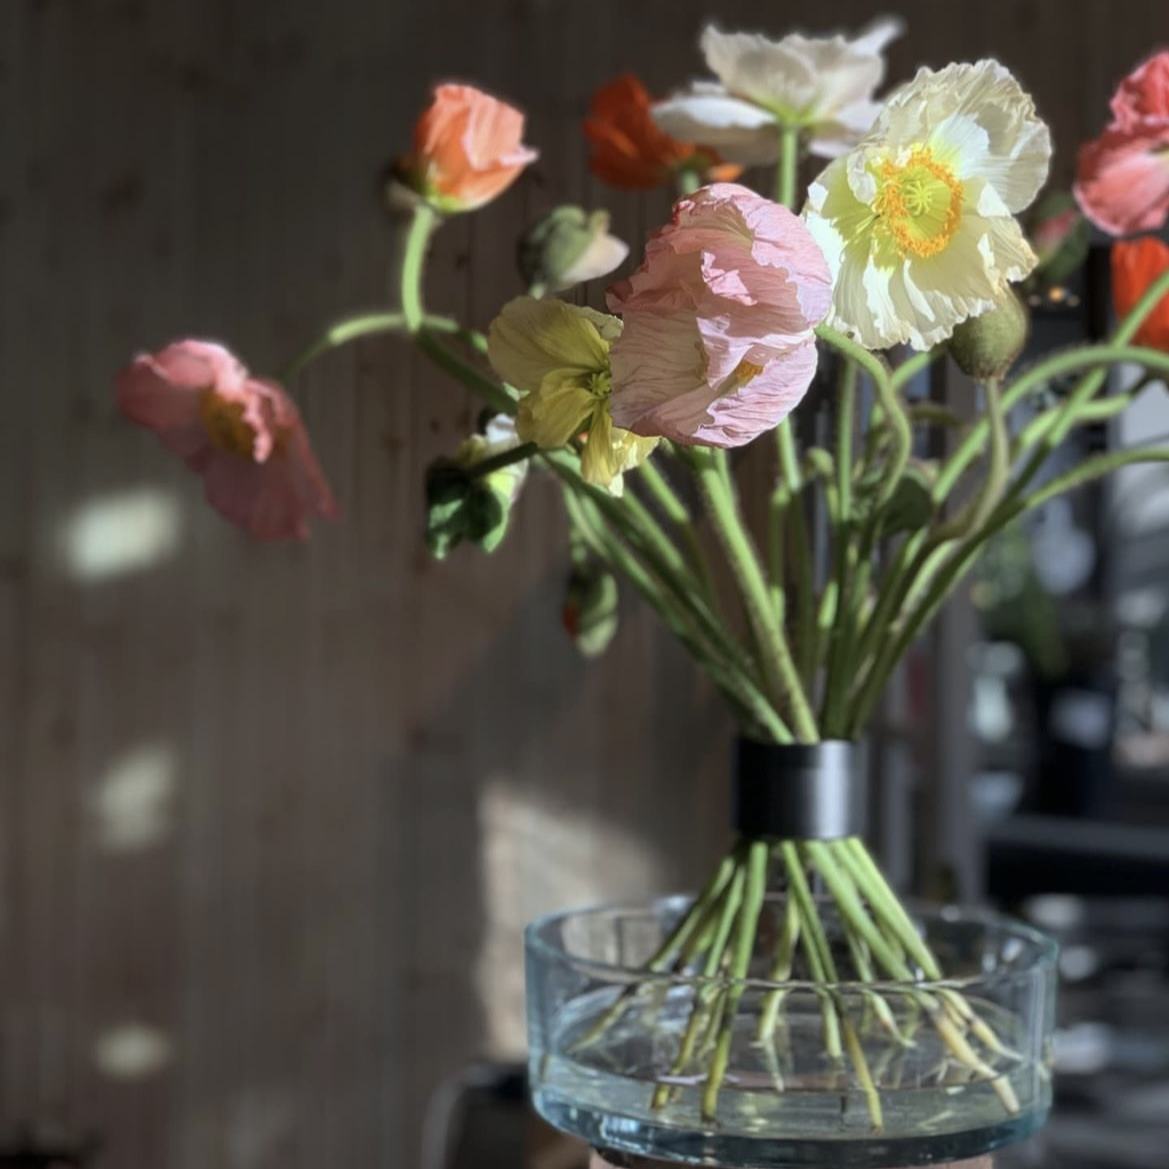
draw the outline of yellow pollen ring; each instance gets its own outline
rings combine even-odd
[[[763,373],[765,367],[745,359],[739,362],[732,372],[719,388],[719,396],[730,395]]]
[[[928,147],[915,147],[906,162],[898,164],[886,160],[875,172],[880,185],[873,207],[880,225],[901,256],[931,257],[942,251],[948,244],[956,231],[961,215],[963,192],[961,183],[949,167],[937,161]]]

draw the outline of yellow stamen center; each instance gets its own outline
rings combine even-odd
[[[902,257],[913,256],[928,258],[941,252],[953,237],[960,219],[963,194],[961,183],[949,167],[935,160],[928,147],[915,147],[905,163],[884,162],[875,172],[880,185],[873,207],[878,219],[878,226]]]
[[[763,373],[764,367],[743,358],[719,388],[719,396],[725,396],[735,392]]]
[[[224,451],[252,458],[254,453],[255,429],[244,419],[245,407],[244,403],[224,397],[209,388],[203,392],[200,408],[201,417],[211,442]]]

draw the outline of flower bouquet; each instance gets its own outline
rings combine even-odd
[[[1169,366],[1169,249],[1151,239],[1114,245],[1118,324],[1112,337],[1013,371],[1027,335],[1027,309],[1013,290],[1039,263],[1018,219],[1046,182],[1050,134],[1018,80],[994,60],[926,69],[878,102],[884,48],[900,27],[883,20],[855,39],[703,32],[702,47],[715,78],[656,103],[632,76],[600,90],[584,126],[597,176],[626,190],[676,184],[673,218],[650,236],[637,269],[608,288],[603,311],[554,295],[615,269],[628,253],[602,213],[560,207],[531,228],[518,249],[527,292],[504,304],[485,332],[427,309],[423,287],[429,243],[446,218],[485,208],[534,160],[519,111],[467,85],[441,85],[417,125],[412,151],[389,168],[384,194],[405,227],[396,306],[339,322],[285,368],[285,382],[324,351],[374,333],[394,333],[483,401],[483,428],[428,472],[426,542],[438,557],[467,542],[491,552],[502,540],[527,477],[545,475],[564,495],[572,565],[565,624],[585,653],[601,652],[615,629],[618,580],[635,589],[660,615],[725,698],[740,728],[738,838],[700,893],[627,925],[616,959],[584,955],[590,1008],[553,1036],[538,1004],[536,1088],[555,1077],[558,1060],[576,1067],[578,1094],[634,1061],[637,1124],[775,1136],[773,1104],[806,1088],[860,1100],[859,1115],[835,1108],[828,1120],[875,1134],[925,1122],[889,1115],[906,1076],[978,1099],[993,1128],[1043,1104],[1019,1098],[1024,1048],[1045,1065],[1042,1037],[978,994],[952,961],[997,978],[998,958],[906,909],[864,844],[856,751],[892,673],[997,532],[1034,507],[1133,461],[1169,459],[1164,446],[1095,455],[1051,479],[1044,463],[1075,427],[1113,418]],[[202,475],[211,505],[258,539],[302,538],[309,517],[337,510],[294,403],[280,383],[256,378],[223,346],[188,339],[134,360],[117,381],[120,407]],[[1169,211],[1169,53],[1160,53],[1124,82],[1113,101],[1113,124],[1081,153],[1076,194],[1084,215],[1111,234],[1156,229]],[[947,353],[980,387],[980,410],[968,421],[911,392],[918,377]],[[748,522],[731,452],[758,441],[770,447],[775,482]],[[830,417],[828,442],[798,443],[792,416],[807,397]],[[1051,953],[1027,937],[1044,977],[1029,990],[1043,999]],[[942,434],[949,453],[925,458],[922,440]],[[738,182],[746,167],[766,178],[766,194]],[[1024,944],[1000,930],[1003,953]],[[827,160],[806,185],[810,160]]]

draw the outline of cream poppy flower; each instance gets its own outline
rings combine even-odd
[[[871,133],[849,154],[830,163],[811,187],[803,218],[827,258],[834,280],[833,307],[828,323],[875,350],[903,342],[924,350],[947,338],[959,322],[987,311],[1001,300],[1009,283],[1025,278],[1038,262],[1014,217],[1031,203],[1046,178],[1051,153],[1050,132],[1036,114],[1034,104],[1009,71],[993,60],[954,65],[937,72],[925,69],[889,98]]]
[[[900,19],[882,19],[853,41],[840,34],[822,39],[793,33],[778,42],[750,33],[725,33],[712,26],[705,27],[700,42],[708,66],[719,82],[695,82],[689,90],[654,105],[653,116],[659,127],[672,136],[709,145],[729,161],[747,166],[775,163],[779,150],[779,125],[805,128],[810,152],[832,158],[854,145],[871,127],[881,106],[871,98],[885,74],[884,48],[904,27]]]
[[[564,446],[575,438],[584,439],[581,462],[583,479],[620,495],[622,473],[636,466],[650,454],[658,440],[642,438],[613,425],[609,407],[612,381],[609,354],[610,345],[621,333],[620,319],[561,301],[519,297],[507,303],[488,331],[488,356],[497,373],[521,393],[515,428],[520,439],[547,449]]]

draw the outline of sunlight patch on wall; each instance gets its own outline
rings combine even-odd
[[[103,581],[147,569],[174,555],[178,548],[182,529],[182,513],[177,498],[155,488],[138,488],[103,495],[80,505],[66,523],[62,532],[63,552],[69,572],[76,579],[87,582]]]
[[[114,760],[100,778],[92,795],[91,808],[95,822],[98,847],[105,852],[122,853],[142,850],[161,843],[171,832],[174,820],[174,800],[178,779],[178,760],[174,747],[160,742],[147,742],[135,746]]]
[[[106,1031],[97,1039],[94,1050],[94,1061],[99,1071],[114,1079],[141,1079],[157,1073],[171,1062],[173,1055],[172,1045],[167,1035],[158,1029],[139,1022],[126,1022]]]
[[[475,984],[483,1009],[487,1054],[509,1058],[524,1053],[526,1044],[522,930],[529,921],[548,912],[649,892],[660,888],[663,872],[660,858],[646,842],[590,811],[557,807],[537,793],[516,790],[505,777],[493,776],[484,781],[478,805],[481,848],[481,884],[484,906],[483,941],[476,967]]]

